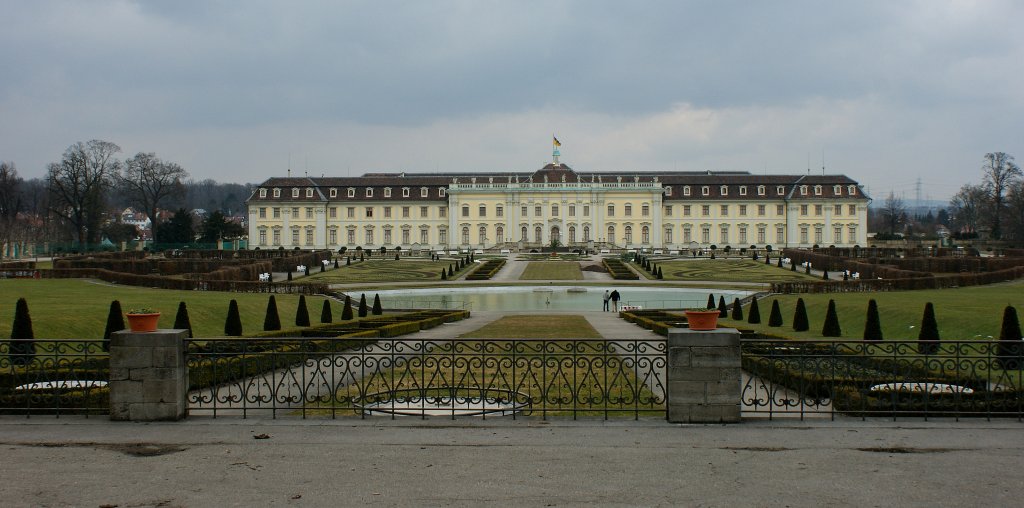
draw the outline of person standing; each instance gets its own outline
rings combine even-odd
[[[609,312],[610,308],[609,302],[611,297],[610,294],[609,290],[606,290],[603,296],[603,311]]]
[[[615,313],[619,311],[619,307],[620,295],[617,290],[613,290],[610,295],[610,298],[613,304],[614,309]]]

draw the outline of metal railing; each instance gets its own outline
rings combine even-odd
[[[557,417],[639,418],[645,415],[664,417],[666,345],[661,341],[581,339],[469,339],[415,340],[396,338],[363,340],[343,339],[205,339],[191,344],[187,357],[192,388],[189,394],[190,415],[230,416],[319,417],[329,418],[413,415],[422,418],[433,416],[455,418],[460,416]]]
[[[901,417],[1003,417],[1024,418],[1024,390],[1021,367],[1024,363],[1024,343],[1014,344],[998,341],[963,340],[934,342],[889,340],[881,341],[826,340],[794,341],[780,339],[743,339],[741,343],[743,371],[742,403],[745,417],[765,417],[834,418],[840,415],[864,418],[881,416],[895,419]]]
[[[34,340],[14,345],[10,342],[0,343],[0,414],[29,416],[36,415],[105,415],[109,413],[109,392],[107,388],[109,377],[108,354],[103,351],[103,342],[94,340]]]

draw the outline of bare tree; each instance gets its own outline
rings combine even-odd
[[[1020,167],[1014,163],[1014,156],[1001,152],[985,153],[985,162],[982,167],[983,173],[983,185],[988,193],[990,212],[991,235],[995,239],[1000,239],[1002,235],[1003,214],[1005,214],[1006,196],[1007,189],[1022,175]]]
[[[5,256],[13,238],[18,216],[24,206],[21,185],[23,180],[18,176],[14,162],[0,161],[0,250],[0,258]]]
[[[118,184],[127,199],[141,210],[145,212],[153,223],[154,230],[156,225],[157,212],[161,203],[170,198],[179,198],[184,196],[185,190],[182,180],[188,177],[187,171],[177,164],[172,162],[163,161],[156,157],[154,153],[140,153],[126,160],[124,164],[124,171],[118,178]]]
[[[1018,246],[1024,245],[1024,180],[1017,180],[1008,187],[1007,194],[1007,208],[1008,214],[1007,229],[1010,237],[1015,241]]]
[[[984,188],[980,186],[967,184],[962,187],[950,202],[952,226],[960,230],[965,230],[976,231],[983,218],[984,210],[986,206],[987,198],[987,194]]]
[[[76,240],[82,245],[94,243],[99,237],[106,191],[121,169],[121,162],[115,158],[115,154],[121,150],[115,143],[97,140],[93,140],[85,143],[78,142],[70,146],[65,152],[60,162],[48,164],[48,186],[51,197],[51,209],[55,215],[66,220],[73,230]]]
[[[890,236],[895,234],[898,228],[905,224],[907,219],[906,207],[902,199],[895,196],[893,192],[890,192],[881,210],[881,214],[888,228]]]

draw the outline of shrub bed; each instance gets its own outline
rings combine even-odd
[[[614,280],[638,280],[639,276],[628,267],[621,259],[607,257],[602,259],[602,264],[612,277]]]

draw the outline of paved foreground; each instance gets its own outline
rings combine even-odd
[[[329,421],[194,419],[178,423],[113,423],[104,419],[0,417],[0,497],[4,506],[196,506],[479,505],[876,506],[1016,506],[1024,496],[1024,424],[1013,421],[921,422],[749,422],[737,425],[687,426],[659,422],[544,422],[532,420],[375,420]]]

